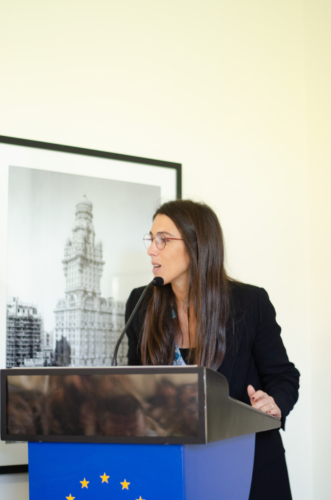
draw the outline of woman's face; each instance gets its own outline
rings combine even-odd
[[[187,287],[189,280],[189,268],[190,260],[183,241],[181,240],[182,236],[175,224],[168,216],[159,214],[155,218],[150,233],[153,238],[159,233],[164,233],[165,236],[171,238],[179,238],[179,240],[167,240],[165,248],[161,250],[157,248],[154,239],[147,252],[151,258],[151,262],[153,267],[153,273],[155,277],[162,277],[165,284],[171,283],[173,285],[181,287]]]

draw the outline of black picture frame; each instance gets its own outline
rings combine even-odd
[[[179,163],[135,156],[91,149],[32,140],[5,136],[0,135],[0,183],[2,179],[3,190],[8,190],[8,185],[5,187],[6,170],[12,164],[17,164],[14,159],[15,151],[20,152],[23,148],[27,148],[30,152],[37,151],[63,153],[71,155],[76,155],[109,161],[109,166],[114,162],[121,162],[126,165],[130,164],[134,170],[135,175],[139,176],[140,169],[146,171],[146,166],[153,172],[157,182],[158,172],[160,172],[160,187],[162,187],[163,177],[161,173],[168,172],[170,177],[175,181],[169,181],[172,185],[172,199],[180,199],[182,196],[182,165]],[[17,452],[14,462],[9,460],[8,464],[1,456],[4,452],[4,443],[0,441],[0,470],[0,474],[22,473],[28,471],[28,465],[24,461],[20,461],[20,451]],[[0,368],[5,369],[6,321],[4,312],[4,316],[0,316],[2,327],[0,330],[0,351],[4,352],[3,358],[0,357]],[[6,285],[0,285],[0,295],[3,305],[2,309],[5,310],[4,305],[6,298]],[[6,221],[6,216],[4,213],[0,218],[0,229],[5,235]],[[22,445],[10,444],[11,448],[16,446],[21,449]],[[5,260],[1,259],[4,266],[5,266]],[[3,270],[3,276],[5,276],[5,270]]]

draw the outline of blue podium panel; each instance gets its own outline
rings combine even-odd
[[[255,435],[253,434],[202,445],[161,445],[139,444],[94,444],[72,443],[29,443],[29,476],[30,500],[86,500],[90,499],[125,500],[248,500],[254,459]]]
[[[209,500],[248,500],[250,491],[253,467],[255,447],[255,434],[251,434],[202,445],[188,445],[184,446],[184,465],[185,499],[190,500],[206,499]]]
[[[183,461],[183,445],[97,444],[67,443],[40,443],[30,442],[28,447],[29,453],[29,478],[30,500],[90,500],[184,500]]]

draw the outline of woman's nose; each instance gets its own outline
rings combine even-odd
[[[155,238],[151,243],[147,251],[147,253],[149,256],[156,255],[158,251],[157,247],[155,243]]]

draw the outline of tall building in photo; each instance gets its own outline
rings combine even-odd
[[[100,282],[104,265],[101,242],[95,244],[95,234],[93,224],[92,204],[85,196],[84,199],[76,205],[76,218],[72,233],[72,238],[67,241],[62,262],[66,279],[65,298],[58,301],[55,311],[55,340],[56,344],[55,355],[55,364],[61,365],[68,364],[75,366],[93,366],[110,365],[111,359],[118,336],[124,325],[125,302],[115,302],[112,298],[101,298]],[[127,364],[127,343],[126,338],[122,344],[118,359],[118,364]]]
[[[6,323],[7,327],[6,354],[6,364],[7,368],[25,366],[27,360],[38,358],[42,355],[41,351],[42,325],[42,321],[35,306],[21,302],[18,298],[14,298],[7,303],[7,314]]]

